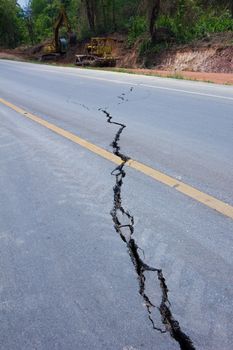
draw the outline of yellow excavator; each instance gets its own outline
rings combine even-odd
[[[64,4],[63,0],[61,2],[61,6],[58,17],[57,18],[54,24],[54,35],[53,40],[52,42],[45,45],[43,49],[43,53],[41,57],[41,60],[46,60],[55,59],[60,56],[66,54],[69,44],[72,45],[76,44],[76,34],[73,32],[70,24],[68,18]],[[62,26],[66,26],[66,37],[60,37],[59,32],[59,31]]]

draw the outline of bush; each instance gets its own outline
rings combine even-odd
[[[196,37],[199,38],[203,36],[205,36],[210,33],[222,32],[229,31],[233,31],[233,20],[229,11],[225,11],[224,13],[219,16],[218,16],[212,12],[203,14],[198,20],[195,27]]]
[[[147,22],[145,17],[141,16],[137,16],[135,17],[131,17],[129,21],[128,41],[128,42],[130,46],[131,45],[135,42],[135,40],[138,38],[142,35],[147,31]]]
[[[188,21],[184,21],[184,17],[179,16],[179,14],[173,17],[162,16],[159,18],[158,25],[166,27],[171,30],[174,34],[178,43],[185,43],[195,39],[198,39],[207,35],[210,33],[229,31],[233,31],[233,20],[229,11],[227,10],[218,16],[214,11],[206,12],[199,12],[198,16],[194,17]]]

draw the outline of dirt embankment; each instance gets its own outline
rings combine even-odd
[[[199,40],[187,45],[174,45],[169,48],[156,53],[150,53],[143,55],[138,55],[138,48],[136,43],[135,48],[125,51],[119,46],[117,54],[120,58],[117,63],[117,67],[124,71],[149,75],[155,75],[178,78],[206,81],[224,84],[233,84],[233,32],[228,32],[224,33],[213,34],[201,40]]]
[[[188,47],[177,50],[170,50],[166,52],[161,53],[155,58],[153,66],[157,69],[179,71],[207,72],[224,73],[233,73],[233,46],[221,47],[213,47],[202,47],[190,48]]]
[[[233,73],[233,32],[228,32],[226,33],[222,33],[214,34],[203,39],[187,45],[174,45],[167,49],[161,50],[160,52],[147,54],[140,57],[135,49],[130,50],[119,60],[118,65],[119,67],[132,68],[152,68],[157,70],[174,71],[172,72],[179,71],[205,72],[224,73]]]

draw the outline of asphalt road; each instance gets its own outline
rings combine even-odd
[[[168,350],[179,349],[179,345],[167,334],[161,334],[153,329],[138,289],[137,276],[124,243],[115,232],[109,212],[112,208],[114,178],[111,174],[114,164],[41,126],[0,103],[0,349],[5,350],[54,350],[94,349],[101,350]],[[118,128],[107,123],[104,115],[98,108],[107,109],[116,120],[126,125],[120,140],[121,149],[124,154],[194,187],[233,206],[233,87],[201,83],[71,68],[65,68],[0,60],[0,97],[94,144],[112,152],[111,143]],[[233,220],[190,198],[128,167],[122,190],[122,201],[135,219],[135,240],[144,251],[146,263],[162,269],[168,285],[172,311],[184,331],[194,342],[196,349],[207,350],[229,350],[233,348],[232,320],[233,316]],[[147,275],[148,290],[156,306],[160,303],[159,282]],[[153,316],[157,325],[161,325],[160,314],[155,310]]]

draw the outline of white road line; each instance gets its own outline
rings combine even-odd
[[[140,86],[148,87],[156,89],[168,90],[173,91],[180,92],[188,94],[198,95],[203,96],[214,98],[224,99],[228,100],[232,100],[233,102],[233,97],[230,97],[218,95],[203,93],[199,92],[189,91],[186,90],[173,88],[161,87],[145,84],[140,84]]]
[[[121,84],[131,86],[135,86],[142,87],[151,88],[159,90],[171,91],[188,94],[191,95],[201,96],[219,99],[225,99],[223,100],[233,101],[233,97],[218,95],[205,93],[174,88],[159,86],[152,85],[143,83],[138,83],[132,82],[120,81],[113,79],[104,78],[84,75],[78,73],[78,72],[74,71],[74,73],[63,71],[70,68],[58,67],[51,67],[51,69],[46,69],[42,66],[38,66],[36,67],[29,68],[30,70],[35,71],[36,69],[40,72],[60,73],[62,74],[69,75],[74,77],[75,76],[87,79],[108,82],[117,84]],[[120,74],[118,73],[113,72],[113,73],[118,74]],[[17,62],[20,63],[25,63],[23,62]],[[126,73],[119,73],[121,74],[125,74]],[[159,78],[161,77],[154,77],[155,78]],[[162,79],[166,79],[167,78],[160,78]],[[76,68],[72,68],[70,69],[74,69]],[[149,77],[149,78],[153,78],[153,77]],[[139,76],[142,77],[144,76]]]
[[[40,70],[40,71],[56,73],[58,72],[67,75],[76,76],[87,79],[101,81],[109,82],[117,84],[121,84],[130,86],[134,86],[150,88],[161,90],[171,91],[184,93],[194,95],[207,97],[214,98],[223,99],[233,101],[233,97],[230,97],[219,95],[205,93],[192,91],[181,89],[167,87],[157,86],[143,83],[139,83],[120,81],[112,79],[90,76],[79,74],[76,72],[73,73],[56,70],[55,71],[46,69],[48,70],[42,69],[44,70]],[[58,67],[61,68],[63,67]]]

